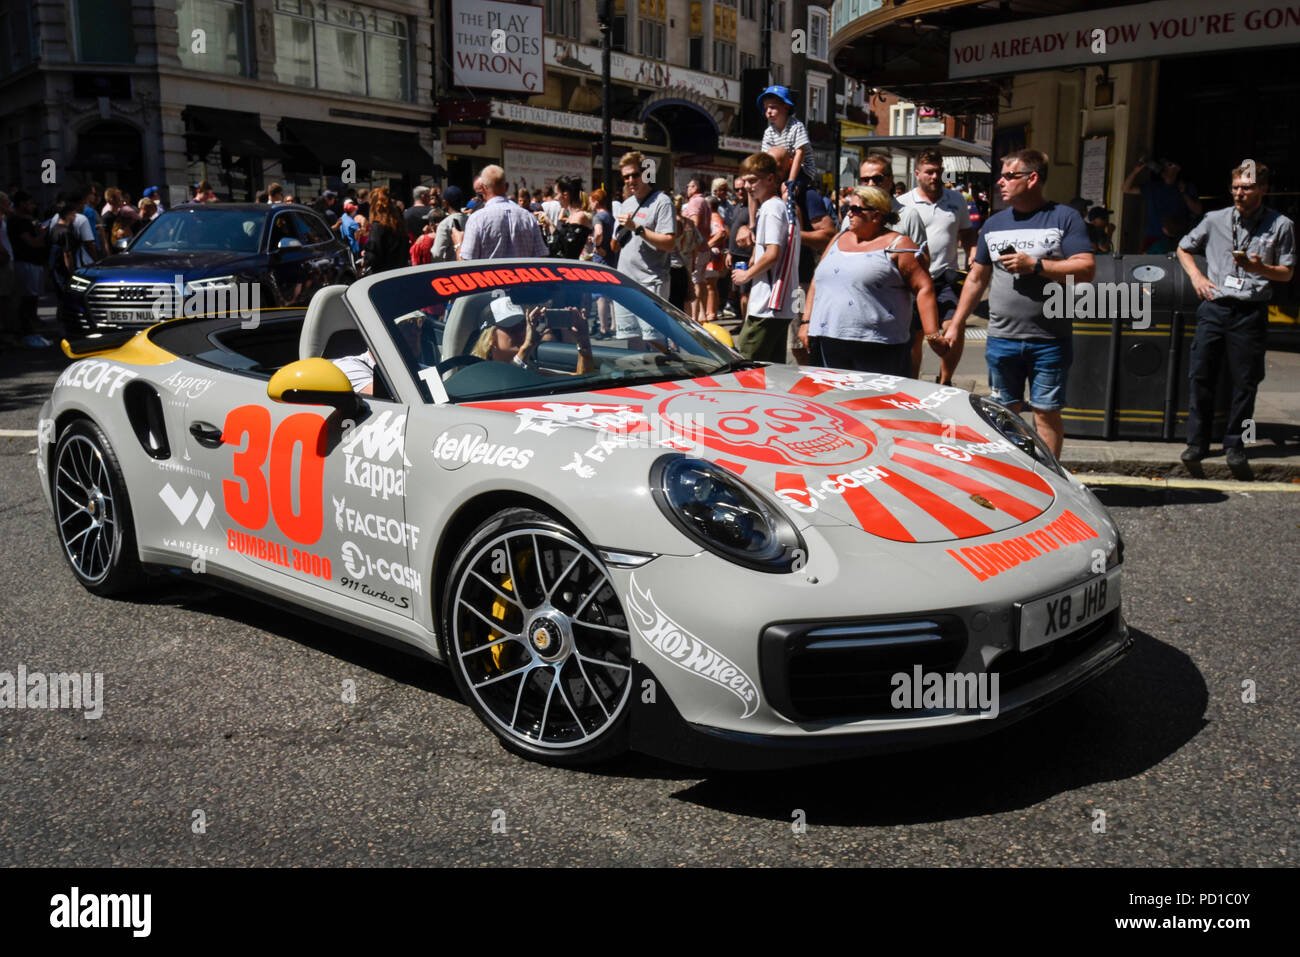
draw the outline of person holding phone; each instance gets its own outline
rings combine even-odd
[[[1071,207],[1047,201],[1043,193],[1049,167],[1048,157],[1038,150],[1026,149],[1011,153],[1002,160],[998,183],[1006,208],[990,216],[979,236],[974,264],[970,268],[958,306],[944,333],[951,345],[963,339],[966,321],[991,285],[986,355],[993,398],[1019,412],[1027,380],[1037,432],[1057,457],[1063,446],[1062,411],[1072,356],[1072,329],[1070,317],[1047,318],[1043,307],[1052,285],[1073,275],[1075,282],[1092,282],[1096,266],[1084,219]]]
[[[1269,185],[1269,167],[1247,159],[1231,173],[1232,206],[1208,213],[1179,243],[1177,256],[1201,300],[1189,364],[1190,386],[1187,447],[1180,458],[1190,466],[1208,455],[1210,429],[1214,416],[1216,387],[1225,361],[1234,388],[1223,443],[1228,466],[1235,471],[1245,469],[1244,422],[1252,418],[1258,387],[1264,376],[1268,312],[1273,282],[1289,282],[1294,268],[1294,224],[1289,218],[1262,204]],[[1198,267],[1192,255],[1205,250],[1208,277]]]

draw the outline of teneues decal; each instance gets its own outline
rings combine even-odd
[[[391,495],[403,496],[410,463],[403,451],[406,414],[395,415],[387,409],[372,421],[356,426],[349,430],[340,448],[344,454],[345,468],[344,480],[346,484],[366,490],[371,496],[388,500]]]
[[[494,465],[518,470],[526,468],[533,458],[534,450],[489,441],[480,426],[459,426],[443,433],[434,441],[433,456],[442,466],[453,468],[466,464]]]
[[[660,608],[650,592],[641,588],[633,576],[628,597],[629,618],[644,641],[667,661],[724,689],[737,697],[745,708],[741,717],[748,717],[756,712],[760,701],[756,683],[738,666],[703,640],[683,629]]]

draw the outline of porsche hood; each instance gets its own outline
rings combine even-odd
[[[1055,497],[1051,484],[1008,442],[971,427],[981,422],[970,408],[963,391],[895,377],[824,369],[769,366],[723,375],[527,400],[472,403],[475,407],[513,413],[527,419],[538,432],[573,424],[623,434],[651,433],[651,443],[710,459],[776,499],[809,524],[852,525],[884,539],[902,542],[944,542],[998,533],[1036,518],[1049,508]]]

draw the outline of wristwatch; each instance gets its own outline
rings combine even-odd
[[[634,231],[635,236],[642,236],[645,231],[644,225],[638,225]]]
[[[1033,269],[1033,275],[1042,275],[1043,271],[1042,259],[1040,258],[1035,260],[1035,263]]]

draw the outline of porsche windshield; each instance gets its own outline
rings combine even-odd
[[[425,386],[438,379],[453,402],[487,397],[587,390],[715,374],[745,363],[741,357],[661,299],[648,294],[617,272],[564,262],[527,265],[511,262],[497,265],[475,263],[472,267],[391,277],[370,287],[369,298],[414,374]]]

